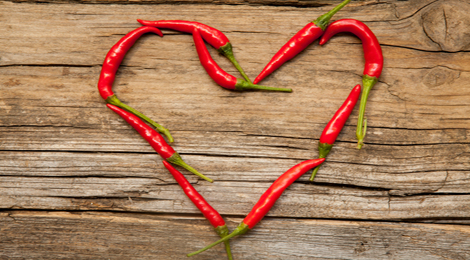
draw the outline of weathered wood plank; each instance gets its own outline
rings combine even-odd
[[[160,163],[161,158],[157,154],[83,153],[27,152],[0,152],[0,171],[3,176],[67,177],[118,177],[157,178],[167,183],[175,183]],[[431,193],[468,193],[469,172],[465,170],[417,171],[397,172],[402,169],[397,167],[361,164],[349,164],[345,162],[330,161],[324,165],[316,180],[317,183],[330,183],[363,187],[388,189],[395,194]],[[287,168],[301,161],[299,160],[256,158],[242,158],[183,155],[186,161],[208,176],[218,181],[249,181],[272,182]],[[196,177],[182,170],[192,182],[196,182]],[[381,167],[381,172],[374,168]]]
[[[9,151],[0,153],[0,171],[2,176],[31,177],[71,177],[75,178],[86,177],[152,178],[156,178],[167,183],[174,183],[173,179],[160,162],[161,158],[157,154],[125,153],[88,153],[66,152],[19,152]],[[336,184],[354,186],[359,189],[364,188],[379,188],[389,190],[392,194],[435,193],[468,193],[469,177],[469,172],[465,170],[416,171],[410,170],[404,173],[402,168],[393,166],[341,162],[333,160],[325,164],[318,175],[316,182],[322,184]],[[184,159],[205,174],[218,181],[244,181],[273,182],[284,170],[301,161],[290,159],[278,159],[222,156],[217,157],[206,155],[202,156],[184,154]],[[192,183],[197,183],[197,177],[183,170],[182,171]],[[303,176],[300,181],[307,180]],[[381,171],[376,170],[380,167]]]
[[[51,3],[55,4],[60,3],[68,3],[103,4],[174,4],[181,5],[185,4],[189,5],[196,4],[229,5],[245,5],[268,6],[284,6],[307,7],[319,7],[336,5],[342,2],[341,0],[216,0],[218,1],[210,0],[135,0],[131,2],[123,0],[78,0],[73,2],[66,0],[47,0],[43,1],[35,0],[6,0],[16,3]],[[365,8],[372,5],[377,5],[378,3],[374,1],[357,1],[349,4],[348,6],[362,6]],[[420,5],[416,4],[414,5],[420,8]],[[419,2],[425,2],[424,0]]]
[[[142,212],[175,213],[195,213],[199,212],[177,184],[165,182],[159,179],[141,178],[99,178],[95,177],[79,178],[0,177],[0,208],[82,210],[91,209]],[[402,197],[393,195],[386,191],[363,190],[354,188],[314,185],[302,183],[297,183],[289,187],[270,212],[268,216],[286,217],[358,219],[391,220],[418,219],[449,219],[470,218],[470,195],[418,195]],[[271,183],[249,182],[216,182],[211,184],[200,181],[195,187],[221,214],[236,215],[245,216]]]
[[[123,34],[138,26],[136,19],[180,19],[195,20],[209,24],[225,32],[233,42],[238,55],[244,55],[246,61],[261,63],[256,66],[261,67],[286,40],[307,23],[331,8],[299,8],[285,7],[213,5],[190,5],[178,8],[172,5],[141,6],[143,5],[105,5],[105,9],[97,5],[32,5],[3,2],[3,18],[9,25],[0,29],[1,35],[13,37],[1,37],[2,41],[8,40],[0,64],[62,64],[99,65],[110,46]],[[468,15],[470,4],[460,1],[435,1],[421,9],[417,9],[424,1],[392,1],[388,4],[364,6],[347,6],[333,19],[352,18],[364,21],[369,25],[383,45],[388,45],[400,48],[404,47],[427,51],[468,51],[470,39],[462,28],[470,22]],[[403,17],[397,18],[396,5],[400,6],[399,10],[411,10],[417,12],[413,15],[398,15]],[[436,16],[435,13],[452,8],[446,17]],[[29,45],[32,41],[38,46],[42,46],[40,53]],[[218,12],[225,19],[213,19],[214,10]],[[439,26],[445,22],[449,24],[448,30]],[[442,37],[451,32],[453,37]],[[168,52],[161,53],[168,58]],[[52,48],[56,52],[47,52]],[[94,55],[82,55],[90,52]],[[44,12],[51,16],[43,16]],[[90,47],[85,50],[82,46]],[[245,15],[239,17],[240,12]],[[47,29],[54,26],[54,30]],[[249,41],[244,41],[247,36]],[[73,48],[73,52],[68,51]]]
[[[0,257],[13,258],[95,259],[105,257],[111,259],[188,259],[184,254],[196,250],[217,239],[217,235],[203,218],[193,217],[137,214],[44,212],[19,212],[13,211],[0,214],[0,227],[2,231]],[[419,259],[468,259],[470,255],[470,227],[461,225],[414,224],[381,222],[360,222],[325,220],[298,220],[266,218],[256,228],[245,235],[230,241],[235,259]],[[190,259],[225,259],[225,254],[223,247],[219,246]],[[231,230],[242,220],[239,218],[226,218]]]

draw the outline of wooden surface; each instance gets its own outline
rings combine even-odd
[[[165,169],[158,154],[121,118],[107,109],[96,88],[102,62],[108,50],[124,35],[139,26],[135,19],[179,19],[200,21],[223,31],[232,42],[236,58],[253,80],[276,51],[299,29],[340,2],[331,0],[287,1],[103,1],[0,1],[0,215],[0,259],[187,259],[185,255],[217,239],[217,235]],[[313,184],[305,176],[288,188],[265,219],[250,233],[231,241],[235,259],[470,259],[470,3],[466,1],[422,0],[353,1],[332,19],[353,18],[367,23],[382,45],[385,67],[379,82],[372,90],[367,108],[368,130],[363,150],[355,150],[356,108]],[[219,88],[205,72],[200,64],[190,35],[164,30],[165,36],[144,35],[123,60],[113,89],[121,99],[169,129],[175,139],[173,146],[189,164],[215,181],[212,185],[181,169],[197,189],[225,218],[230,230],[234,229],[273,181],[295,163],[318,156],[317,142],[323,128],[355,84],[360,83],[364,62],[361,42],[350,34],[340,34],[321,47],[317,41],[261,83],[269,86],[294,88],[293,94],[255,91],[235,92]],[[221,245],[191,259],[227,259]],[[227,60],[210,49],[219,65],[233,75],[240,76]]]

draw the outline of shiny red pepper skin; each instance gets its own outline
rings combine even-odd
[[[108,109],[109,108],[119,115],[137,131],[152,147],[162,158],[166,160],[172,156],[176,153],[172,147],[166,143],[165,139],[157,132],[146,124],[136,116],[131,113],[111,104],[107,104]]]
[[[258,76],[254,79],[253,83],[256,84],[276,70],[282,65],[289,60],[293,58],[302,51],[323,34],[323,30],[315,24],[311,22],[293,36],[273,57]]]
[[[206,219],[208,219],[211,224],[214,228],[225,225],[225,222],[219,213],[206,201],[202,195],[198,193],[195,189],[183,175],[176,169],[172,165],[165,161],[163,161],[164,166],[168,169],[185,193],[195,205],[202,213]]]
[[[327,13],[321,16],[314,21],[308,24],[294,35],[273,57],[270,61],[252,83],[258,84],[260,81],[273,72],[286,62],[293,58],[307,47],[314,41],[320,37],[323,33],[329,21],[335,13],[345,6],[351,0],[345,0],[340,4]]]
[[[112,86],[115,79],[115,75],[121,63],[127,52],[142,35],[149,32],[153,32],[162,37],[163,36],[160,30],[156,28],[148,26],[143,26],[128,33],[115,44],[106,55],[99,78],[98,85],[98,89],[102,98],[108,103],[125,109],[138,116],[155,127],[160,132],[164,134],[168,138],[169,142],[173,142],[173,138],[167,129],[152,120],[133,108],[121,102],[113,92],[112,90]]]
[[[211,224],[215,229],[219,236],[223,238],[229,234],[229,231],[227,227],[225,222],[221,216],[204,198],[189,182],[180,172],[167,162],[163,161],[164,165],[169,171],[188,197],[201,212],[204,216]],[[225,241],[226,250],[228,255],[228,259],[232,259],[229,241]]]
[[[291,92],[291,89],[277,88],[268,87],[264,86],[256,85],[235,77],[229,74],[219,67],[219,66],[212,58],[210,54],[205,45],[204,41],[201,36],[199,29],[195,28],[193,32],[193,37],[196,49],[201,63],[211,78],[219,85],[227,89],[236,90],[253,89],[257,89],[279,91]]]
[[[108,107],[120,116],[136,130],[154,149],[162,158],[174,164],[181,166],[207,181],[212,182],[212,180],[198,172],[190,166],[185,163],[180,156],[165,140],[159,133],[152,128],[146,124],[138,117],[131,113],[111,104],[107,104],[107,108]]]
[[[365,119],[365,110],[368,97],[371,90],[378,80],[378,78],[381,74],[383,67],[383,56],[381,47],[376,37],[370,29],[363,23],[357,20],[351,19],[341,19],[330,24],[326,30],[320,42],[320,46],[324,44],[334,35],[341,32],[349,32],[354,34],[361,39],[363,47],[365,61],[365,65],[363,74],[363,91],[361,99],[356,134],[358,141],[357,149],[361,149],[364,144],[363,140],[366,134],[367,126],[367,119]]]
[[[212,79],[219,85],[225,88],[235,90],[237,82],[237,78],[227,73],[222,69],[220,67],[212,58],[208,50],[207,49],[198,29],[193,32],[193,37],[200,62],[207,72]]]
[[[204,248],[195,252],[188,254],[189,257],[202,252],[222,242],[226,241],[235,236],[244,234],[250,230],[265,216],[285,190],[288,187],[301,176],[311,169],[321,164],[326,159],[321,158],[319,159],[314,159],[305,161],[298,164],[291,168],[279,177],[267,190],[261,197],[250,212],[235,230],[231,234]]]
[[[320,138],[318,147],[319,151],[319,158],[326,158],[326,157],[332,148],[335,141],[354,108],[360,95],[361,91],[361,87],[359,84],[354,87],[345,101],[342,105],[337,111],[324,129],[322,133]],[[318,166],[314,169],[309,181],[313,181],[318,170],[321,166]]]
[[[376,37],[370,29],[365,24],[360,21],[352,19],[342,19],[334,22],[330,24],[327,28],[320,41],[320,45],[325,44],[330,38],[336,34],[343,32],[348,32],[352,33],[361,39],[364,53],[365,63],[363,74],[368,76],[377,78],[380,77],[383,67],[383,57],[382,50],[378,41]]]
[[[98,89],[102,98],[106,100],[106,99],[114,94],[112,90],[112,86],[115,79],[115,75],[121,63],[127,52],[133,45],[143,34],[151,32],[157,34],[162,37],[163,35],[159,29],[149,26],[144,26],[134,30],[127,34],[116,43],[108,52],[105,58],[98,83]]]
[[[347,120],[348,119],[356,104],[361,92],[361,87],[358,83],[352,90],[347,98],[342,105],[336,112],[323,131],[320,138],[320,143],[325,143],[333,145]],[[324,158],[323,156],[319,158]]]
[[[197,28],[201,34],[202,38],[215,48],[218,49],[230,43],[229,39],[220,31],[214,28],[204,24],[197,22],[192,21],[176,20],[167,20],[149,21],[137,19],[138,22],[145,26],[151,26],[156,27],[162,29],[169,29],[178,31],[192,34],[193,30]]]
[[[244,224],[248,226],[249,229],[252,229],[269,211],[287,187],[288,187],[296,180],[308,171],[313,168],[321,164],[325,159],[321,158],[319,159],[315,159],[304,161],[298,164],[291,168],[279,177],[267,190],[260,198],[253,208],[243,221]]]
[[[233,54],[232,46],[228,38],[220,31],[214,28],[204,24],[197,22],[192,21],[176,20],[168,20],[150,21],[146,21],[138,19],[137,21],[143,25],[149,26],[153,26],[159,28],[166,29],[170,29],[182,32],[189,33],[193,33],[194,29],[198,29],[203,39],[225,56],[228,58],[241,74],[247,82],[251,83],[251,81],[238,63]]]

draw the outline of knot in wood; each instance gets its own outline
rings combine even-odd
[[[470,2],[464,1],[450,0],[452,1],[439,1],[431,5],[424,11],[422,16],[423,28],[427,36],[435,43],[439,46],[442,51],[455,52],[470,49],[470,31],[467,29],[470,28]]]

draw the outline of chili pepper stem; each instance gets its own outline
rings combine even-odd
[[[218,235],[222,238],[226,237],[229,233],[229,231],[226,225],[222,225],[224,226],[219,226],[216,228],[215,229]],[[233,260],[233,259],[232,255],[229,241],[227,240],[228,241],[224,241],[225,247],[227,254],[227,256],[229,260]]]
[[[376,77],[372,77],[364,74],[363,79],[363,90],[361,98],[360,105],[358,120],[357,128],[356,132],[356,136],[358,140],[358,144],[357,149],[361,149],[363,145],[364,145],[363,140],[366,134],[367,122],[367,121],[364,117],[367,100],[370,92],[372,88],[378,80]]]
[[[249,89],[264,90],[275,91],[288,92],[292,92],[292,89],[288,88],[277,88],[259,85],[253,84],[241,79],[237,79],[237,82],[235,86],[235,90],[244,90]]]
[[[320,167],[321,166],[317,166],[317,168],[316,166],[312,172],[312,174],[309,180],[313,182],[314,179]]]
[[[226,251],[228,259],[229,260],[233,260],[233,259],[230,246],[229,241],[224,241]]]
[[[152,120],[133,108],[121,102],[116,96],[117,95],[113,95],[106,98],[106,102],[108,103],[124,109],[132,113],[147,122],[153,126],[161,133],[167,137],[170,143],[174,141],[174,140],[170,133],[169,134],[169,130],[160,125]]]
[[[312,22],[319,27],[320,27],[324,32],[330,20],[333,16],[335,14],[352,0],[344,0],[342,3],[335,7],[331,10],[325,14],[322,15]]]
[[[203,179],[212,183],[214,181],[200,173],[196,170],[184,162],[179,154],[175,152],[172,156],[166,159],[167,161],[171,163],[182,167],[196,175]]]
[[[363,136],[364,138],[366,133],[367,127],[367,120],[368,119],[364,118],[363,134]],[[360,140],[358,143],[358,149],[361,149],[363,145],[364,145],[363,140]]]
[[[333,146],[333,144],[323,143],[320,142],[318,147],[319,151],[319,158],[326,158],[326,157],[331,150]],[[321,165],[315,167],[309,180],[312,181],[313,181]]]
[[[250,230],[249,226],[242,222],[239,225],[233,232],[221,239],[199,250],[189,254],[186,255],[189,257],[198,254],[207,250],[221,243],[229,240],[229,239],[234,237],[238,235],[241,235],[246,233]]]
[[[240,73],[247,82],[252,83],[252,82],[241,67],[238,62],[235,58],[233,52],[231,43],[230,42],[225,45],[220,47],[218,50],[221,53],[227,58],[231,61],[231,62]]]

